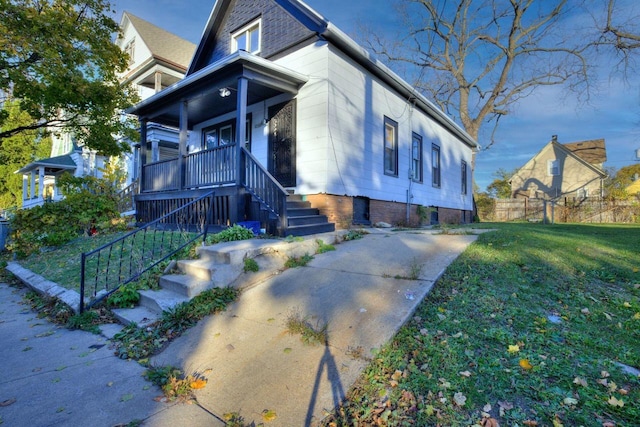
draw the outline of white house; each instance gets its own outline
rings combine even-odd
[[[144,164],[138,207],[164,200],[193,198],[207,189],[215,190],[217,223],[223,224],[255,219],[267,227],[275,220],[280,234],[304,234],[333,228],[305,226],[296,216],[312,216],[311,212],[293,212],[311,206],[342,228],[354,223],[416,223],[418,206],[433,208],[441,222],[471,222],[473,208],[471,166],[472,152],[479,147],[474,139],[421,94],[306,4],[295,0],[217,0],[184,80],[139,103],[130,111],[141,119],[144,139],[145,122],[180,128],[180,153],[173,161],[155,162],[144,152],[150,144],[142,144]],[[281,201],[295,197],[300,201],[285,208]]]
[[[195,45],[125,11],[120,22],[121,34],[114,42],[129,54],[129,67],[120,77],[122,85],[135,85],[142,100],[177,82],[184,76],[195,49]],[[35,161],[17,171],[23,175],[23,208],[28,208],[42,204],[46,200],[58,200],[62,197],[58,192],[56,181],[63,172],[69,172],[77,176],[101,176],[101,170],[108,159],[93,150],[77,146],[74,136],[68,133],[52,134],[52,145],[51,158]],[[177,130],[158,125],[150,125],[148,134],[153,147],[153,159],[159,160],[176,155],[178,142]],[[139,145],[136,141],[129,153],[125,153],[122,160],[127,173],[127,185],[137,180],[139,166]]]

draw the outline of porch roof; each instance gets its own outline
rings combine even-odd
[[[64,171],[70,171],[75,170],[77,166],[71,155],[62,155],[64,156],[59,156],[40,160],[30,163],[17,171],[15,173],[27,174],[41,167],[45,167],[45,174],[55,174]]]
[[[127,113],[137,115],[140,119],[175,127],[179,127],[180,117],[180,109],[182,102],[187,101],[188,129],[192,129],[193,125],[236,109],[238,78],[243,77],[248,80],[248,93],[247,104],[253,104],[283,93],[296,94],[300,87],[309,80],[306,76],[282,66],[244,51],[238,51],[208,66],[129,109]],[[228,88],[231,94],[224,98],[220,96],[219,89]]]

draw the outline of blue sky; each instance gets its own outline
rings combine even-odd
[[[550,87],[538,90],[532,95],[521,101],[511,114],[502,118],[496,136],[496,143],[489,149],[478,154],[474,179],[482,191],[493,179],[492,174],[499,168],[511,170],[521,166],[544,146],[550,140],[552,135],[558,135],[559,142],[564,143],[593,139],[605,138],[608,159],[605,165],[618,169],[635,163],[635,150],[640,148],[640,80],[635,72],[625,83],[605,72],[597,83],[600,89],[587,104],[580,103],[572,96],[567,96],[560,88]],[[214,4],[215,0],[191,0],[187,2],[175,0],[112,0],[116,13],[115,19],[119,22],[122,12],[126,10],[135,15],[197,44]],[[305,0],[307,4],[356,40],[358,31],[362,24],[384,34],[396,34],[399,21],[390,0]],[[481,137],[479,143],[485,146],[488,142]]]

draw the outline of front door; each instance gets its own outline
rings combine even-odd
[[[270,118],[269,123],[269,159],[268,170],[283,187],[296,187],[296,104],[294,99],[289,102],[270,107],[268,113]]]

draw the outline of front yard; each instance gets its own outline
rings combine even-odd
[[[331,426],[372,425],[402,426],[406,425],[559,426],[623,426],[640,425],[640,319],[640,227],[602,225],[486,224],[499,231],[482,235],[448,269],[409,321],[389,344],[378,351],[354,388],[349,392],[347,402],[325,425]]]

